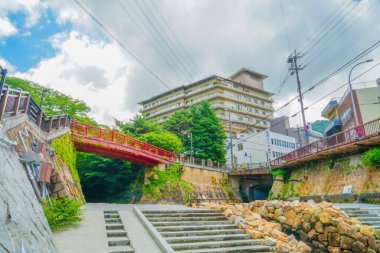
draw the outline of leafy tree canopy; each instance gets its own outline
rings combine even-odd
[[[225,156],[226,149],[225,145],[226,137],[225,131],[220,119],[216,116],[215,112],[208,101],[204,101],[197,105],[193,105],[189,110],[180,110],[173,114],[164,124],[165,129],[172,132],[182,139],[184,149],[188,154],[191,149],[190,132],[193,140],[193,156],[198,158],[209,159],[223,163],[226,161]]]
[[[64,94],[53,89],[47,88],[33,82],[14,77],[7,77],[6,82],[11,88],[17,89],[21,89],[30,93],[33,100],[35,100],[39,105],[41,98],[42,94],[44,90],[47,90],[48,92],[43,101],[43,109],[47,115],[66,114],[83,122],[91,124],[96,126],[96,122],[87,115],[91,109],[85,102],[71,97]]]
[[[116,129],[127,134],[129,134],[133,136],[138,136],[142,134],[153,132],[158,133],[163,131],[162,127],[157,123],[157,122],[146,119],[143,115],[137,114],[129,121],[131,122],[126,122],[120,121],[116,119],[115,120]]]
[[[158,147],[165,149],[172,152],[179,153],[182,151],[182,144],[180,138],[179,138],[175,135],[169,132],[164,131],[159,133],[152,132],[146,133],[141,135],[139,138],[140,139]]]

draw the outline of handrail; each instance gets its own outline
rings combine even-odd
[[[356,127],[351,128],[320,140],[309,144],[305,146],[291,152],[283,156],[271,161],[271,166],[276,167],[284,164],[288,162],[303,158],[316,153],[334,148],[364,140],[370,138],[374,136],[380,135],[380,118],[376,119]]]
[[[69,127],[71,120],[70,115],[64,114],[52,116],[47,116],[37,103],[32,99],[30,93],[26,91],[19,89],[12,89],[6,84],[0,92],[0,120],[6,117],[14,116],[20,114],[27,114],[33,122],[35,122],[38,126],[38,127],[44,131],[49,132],[53,129],[58,129],[62,127]]]
[[[127,135],[122,134],[113,130],[110,130],[87,124],[74,120],[72,120],[71,128],[72,134],[79,135],[87,137],[104,141],[108,141],[116,144],[129,147],[152,154],[156,156],[159,156],[167,160],[174,161],[177,155],[173,152],[168,151],[137,139]]]

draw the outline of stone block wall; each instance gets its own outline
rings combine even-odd
[[[298,167],[284,169],[290,171],[290,177],[287,182],[283,182],[283,176],[278,176],[274,182],[272,188],[272,197],[291,197],[304,196],[341,194],[345,185],[352,185],[352,193],[358,194],[367,193],[373,193],[380,192],[380,171],[373,168],[368,168],[361,163],[361,153],[340,158],[331,158],[324,160],[313,161]]]
[[[53,253],[58,252],[52,238],[52,234],[41,207],[37,199],[24,169],[19,160],[18,155],[14,149],[0,143],[0,235],[0,252],[13,253],[23,252],[34,253]],[[5,134],[0,128],[0,135],[5,137]]]

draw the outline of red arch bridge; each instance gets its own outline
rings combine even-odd
[[[83,152],[95,154],[128,161],[149,166],[155,165],[159,163],[164,163],[166,164],[175,162],[176,154],[163,149],[162,149],[132,137],[110,130],[72,120],[71,127],[72,139],[77,150]]]

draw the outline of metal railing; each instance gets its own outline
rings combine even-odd
[[[96,126],[92,126],[75,120],[72,120],[71,128],[72,134],[83,136],[89,138],[94,139],[111,142],[120,145],[125,146],[161,157],[167,160],[174,161],[177,155],[173,152],[170,152],[164,149],[155,146],[132,137],[119,133],[115,131],[102,128]]]
[[[208,202],[224,202],[228,204],[229,203],[233,204],[236,203],[241,203],[241,200],[237,199],[223,198],[210,198],[202,199],[204,198],[201,198],[197,199],[191,199],[189,202],[189,204],[197,203]]]
[[[47,116],[44,112],[31,97],[29,93],[20,89],[13,89],[6,85],[2,90],[0,96],[0,120],[7,117],[15,116],[19,114],[25,113],[29,115],[30,119],[38,125],[40,129],[49,132],[53,129],[58,129],[62,127],[68,127],[71,121],[70,116],[66,114],[53,116]]]
[[[271,166],[275,167],[286,163],[292,161],[323,151],[335,148],[367,139],[380,135],[380,118],[364,124],[333,135],[312,143],[289,153],[272,161],[271,162]]]
[[[210,160],[211,159],[207,160],[203,159],[194,157],[186,157],[182,155],[179,156],[179,161],[180,165],[195,167],[201,169],[224,172],[228,172],[228,168],[223,164],[221,164],[218,162]]]
[[[265,166],[253,168],[248,168],[242,169],[244,168],[239,168],[235,169],[230,172],[231,175],[263,175],[270,174],[270,168],[267,167],[267,164],[265,164]]]

